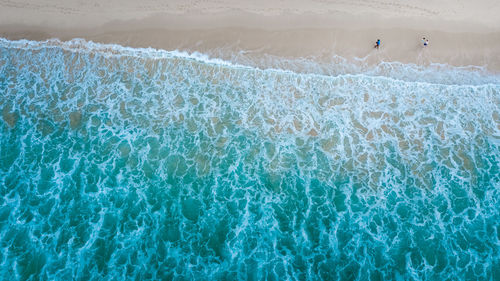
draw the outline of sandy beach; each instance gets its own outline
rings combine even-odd
[[[42,40],[53,38],[64,40],[83,38],[97,42],[118,44],[135,47],[150,47],[169,50],[177,49],[190,52],[196,51],[230,60],[229,54],[243,51],[289,58],[307,58],[321,59],[337,55],[348,59],[361,58],[370,64],[382,61],[397,61],[416,64],[445,63],[457,66],[484,66],[492,72],[500,72],[500,3],[494,0],[468,1],[375,1],[251,1],[168,1],[86,1],[45,0],[41,1],[12,0],[0,2],[0,36],[9,39],[23,39]],[[424,49],[420,41],[423,35],[430,39],[430,46]],[[376,52],[372,45],[379,37],[382,41],[382,47]]]
[[[0,0],[0,280],[461,280],[500,280],[500,16],[500,0],[107,0]],[[373,48],[377,39],[381,39],[381,48]]]

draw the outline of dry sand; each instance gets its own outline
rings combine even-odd
[[[148,0],[135,1],[129,0],[0,0],[0,37],[11,39],[25,39],[40,40],[54,38],[68,40],[76,37],[103,43],[114,43],[136,47],[150,47],[173,50],[197,51],[226,58],[227,54],[244,51],[259,55],[266,54],[289,58],[312,57],[318,59],[339,55],[348,59],[362,58],[371,63],[382,61],[397,61],[421,64],[436,63],[446,63],[458,66],[478,65],[500,74],[500,0],[385,0],[256,0],[252,1],[234,0],[186,0],[182,1]],[[373,50],[373,43],[378,38],[382,39],[382,47],[378,50]],[[421,41],[422,35],[430,39],[430,46],[423,48]]]

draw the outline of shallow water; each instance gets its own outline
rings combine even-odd
[[[78,40],[62,43],[0,40],[0,251],[0,278],[7,279],[109,280],[114,279],[201,279],[300,280],[309,279],[358,280],[465,279],[491,280],[500,278],[500,77],[486,73],[479,68],[454,68],[442,65],[424,67],[388,62],[369,68],[339,60],[329,65],[300,62],[273,61],[272,68],[256,68],[257,60],[245,65],[210,59],[201,55],[104,45]]]

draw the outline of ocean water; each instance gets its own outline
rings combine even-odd
[[[95,44],[84,40],[35,42],[0,40],[0,280],[320,280],[500,280],[500,78],[478,67],[422,66],[388,63],[370,67],[336,58],[329,64],[266,58],[269,67],[256,67],[264,62],[240,57],[238,63],[212,59],[203,55]]]

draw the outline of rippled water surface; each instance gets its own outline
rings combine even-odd
[[[237,65],[176,52],[124,48],[76,40],[66,43],[0,40],[0,279],[88,280],[153,279],[348,280],[448,280],[500,280],[500,78],[475,69],[383,64],[370,70],[354,71],[342,61],[330,67],[335,70],[302,73]]]

